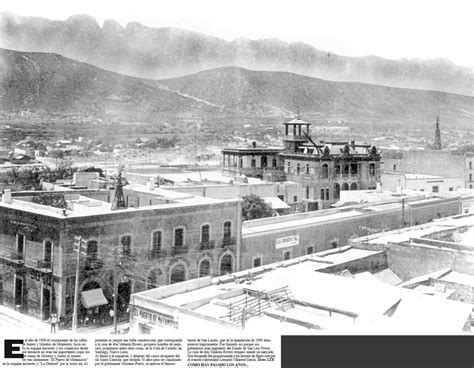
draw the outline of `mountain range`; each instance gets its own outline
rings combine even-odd
[[[381,124],[392,122],[408,124],[433,124],[437,114],[441,114],[444,125],[471,126],[474,115],[474,97],[441,92],[397,88],[350,82],[335,82],[284,72],[254,71],[236,67],[226,67],[209,70],[178,78],[156,80],[135,78],[108,71],[55,54],[24,52],[0,49],[0,109],[9,112],[31,111],[47,115],[51,114],[64,113],[80,116],[92,116],[107,120],[143,122],[157,124],[159,114],[170,114],[174,116],[223,117],[249,117],[255,120],[271,117],[282,121],[299,111],[315,120],[340,119],[356,122],[375,122]]]
[[[232,66],[261,71],[284,71],[332,81],[360,82],[394,87],[440,91],[474,96],[474,72],[470,68],[458,66],[447,60],[441,59],[424,60],[416,59],[389,60],[374,56],[360,57],[348,57],[322,51],[303,43],[289,43],[273,39],[251,40],[243,38],[229,41],[199,33],[177,28],[153,28],[134,22],[123,26],[112,20],[106,20],[101,27],[93,17],[85,15],[76,15],[62,21],[33,17],[24,17],[5,12],[0,14],[0,47],[21,51],[55,53],[111,71],[145,79],[160,79],[181,76],[209,69]]]

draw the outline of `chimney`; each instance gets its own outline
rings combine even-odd
[[[11,190],[9,189],[5,189],[2,196],[2,202],[5,203],[9,204],[12,203],[11,196]]]
[[[376,185],[376,192],[378,193],[382,193],[382,187],[380,182],[377,182]]]

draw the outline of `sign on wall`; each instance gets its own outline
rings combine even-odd
[[[290,236],[281,238],[277,238],[275,241],[275,245],[276,249],[280,249],[282,248],[295,246],[299,244],[299,235],[293,235],[295,236]]]

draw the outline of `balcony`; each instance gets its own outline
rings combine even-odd
[[[46,270],[50,272],[51,272],[52,268],[52,264],[50,261],[38,260],[37,259],[37,263],[36,268],[42,270]]]
[[[104,264],[104,262],[102,260],[92,257],[89,256],[85,258],[84,263],[84,270],[87,271],[92,271],[100,269]]]
[[[203,241],[199,243],[200,250],[205,250],[214,249],[215,245],[215,241],[214,240],[210,240],[208,241]]]
[[[166,258],[167,254],[166,250],[165,250],[159,249],[161,250],[152,250],[148,252],[148,260],[154,260],[164,258]]]
[[[24,263],[24,253],[14,252],[12,252],[11,255],[11,260],[14,262],[22,264]]]
[[[171,251],[171,256],[173,257],[182,255],[187,253],[188,251],[188,247],[182,246],[178,247],[173,247]]]
[[[236,238],[234,237],[224,237],[223,239],[222,246],[223,248],[231,246],[236,244]]]

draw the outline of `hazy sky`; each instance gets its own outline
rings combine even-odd
[[[0,8],[20,15],[30,15],[62,20],[74,14],[90,14],[101,23],[107,18],[114,19],[123,25],[135,21],[154,27],[177,26],[230,40],[241,37],[253,39],[266,38],[277,38],[289,42],[300,41],[337,54],[354,56],[375,55],[391,59],[408,58],[447,58],[458,64],[474,66],[474,0],[328,0],[324,1],[310,0],[132,0],[125,1],[80,0],[1,0]]]

